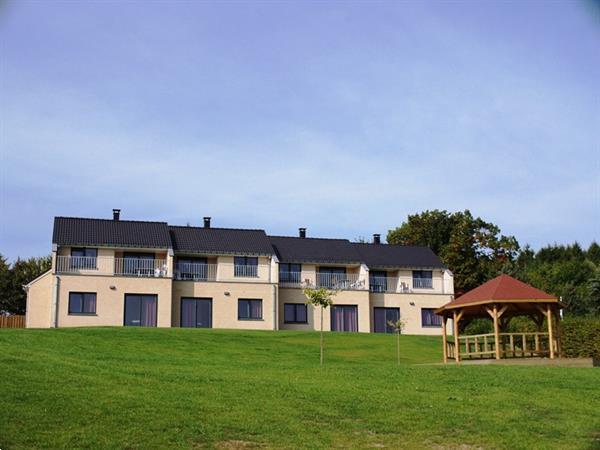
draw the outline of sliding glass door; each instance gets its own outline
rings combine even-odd
[[[338,305],[332,306],[331,313],[331,330],[333,331],[358,332],[358,313],[356,305]]]
[[[181,298],[181,327],[212,328],[212,299],[206,298]]]
[[[392,333],[394,332],[393,328],[389,324],[390,321],[395,323],[399,320],[400,316],[400,308],[394,308],[374,307],[374,331],[377,333]]]
[[[132,326],[157,327],[157,295],[125,294],[125,302],[124,325],[127,326]]]

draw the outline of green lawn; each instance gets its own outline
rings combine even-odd
[[[174,448],[205,447],[228,448],[320,448],[324,447],[353,448],[600,448],[600,369],[582,368],[499,366],[420,366],[415,364],[441,361],[439,338],[402,336],[403,366],[396,367],[392,335],[326,334],[326,366],[318,367],[318,333],[174,329],[100,328],[92,329],[25,330],[0,329],[0,448]]]

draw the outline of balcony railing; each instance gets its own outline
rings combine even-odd
[[[369,288],[370,292],[375,293],[394,293],[397,291],[398,283],[398,278],[388,277],[370,277],[369,282]]]
[[[189,263],[176,263],[174,275],[177,280],[206,281],[215,281],[217,272],[217,264]]]
[[[361,290],[366,289],[366,282],[357,274],[319,273],[318,271],[317,276],[317,287],[323,287],[331,289],[348,290]]]
[[[298,287],[302,286],[303,282],[301,278],[301,272],[279,272],[279,287]]]
[[[369,282],[369,288],[370,292],[375,293],[408,293],[412,292],[412,291],[408,283],[396,277],[370,277]]]
[[[164,277],[169,276],[165,259],[117,258],[106,256],[92,257],[72,256],[56,256],[56,273],[62,273],[92,275],[110,275],[123,276],[146,277]]]
[[[234,265],[234,276],[237,277],[258,277],[258,266],[256,265]]]
[[[431,278],[413,278],[413,288],[416,289],[429,289],[433,288],[433,283]]]

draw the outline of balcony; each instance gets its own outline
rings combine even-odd
[[[400,279],[396,277],[370,277],[369,285],[369,289],[371,293],[410,293],[411,291],[410,287],[406,282],[400,281]]]
[[[413,278],[413,289],[432,289],[433,287],[433,283],[431,278]]]
[[[258,265],[234,265],[234,277],[238,277],[257,278],[258,276]]]
[[[56,273],[88,275],[109,275],[120,276],[143,277],[153,278],[158,277],[168,277],[168,272],[166,259],[121,258],[116,258],[108,256],[91,257],[73,256],[56,256]]]
[[[216,281],[217,269],[217,264],[191,263],[176,263],[174,275],[176,280],[205,281]]]
[[[362,290],[366,289],[366,282],[357,274],[329,273],[317,273],[317,287],[324,287],[329,289],[344,290]]]
[[[301,272],[279,272],[279,287],[302,287],[303,281],[301,278]]]

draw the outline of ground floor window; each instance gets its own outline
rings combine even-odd
[[[331,310],[331,330],[335,331],[358,332],[358,311],[356,305],[334,305]]]
[[[238,320],[258,320],[262,319],[262,299],[238,299]]]
[[[389,322],[395,323],[399,320],[400,316],[400,309],[392,307],[374,307],[374,331],[377,333],[394,333],[394,328],[389,325]]]
[[[70,292],[69,297],[68,314],[87,314],[92,315],[96,314],[96,293]]]
[[[307,304],[295,304],[285,303],[284,306],[284,323],[294,323],[307,324]]]
[[[125,294],[125,305],[124,326],[132,326],[157,327],[157,295],[133,294]]]
[[[212,328],[212,299],[206,298],[181,298],[181,327]]]
[[[422,324],[423,327],[441,327],[442,323],[441,324],[442,319],[440,315],[435,314],[435,308],[421,308]]]

